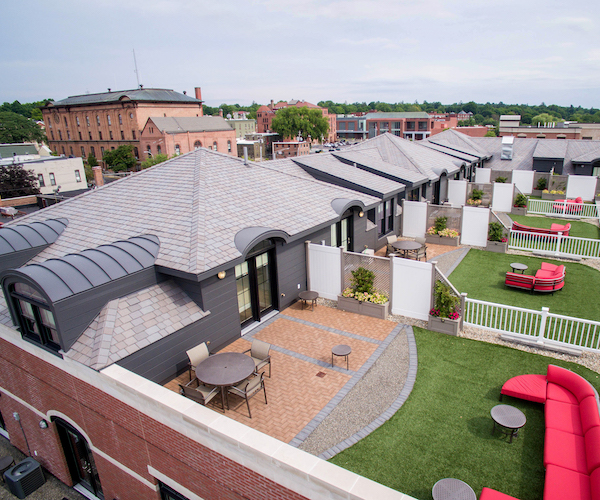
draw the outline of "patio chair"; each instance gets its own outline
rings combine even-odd
[[[396,251],[392,245],[394,243],[398,240],[397,236],[396,235],[386,236],[387,240],[387,245],[386,256],[387,256],[391,253],[395,253]]]
[[[264,382],[264,373],[260,373],[260,375],[245,380],[236,386],[229,387],[227,392],[245,398],[250,418],[252,418],[249,403],[249,399],[260,392],[261,390],[264,392],[265,400],[265,404],[268,404],[267,399],[266,390]]]
[[[427,253],[426,238],[422,237],[417,237],[416,236],[415,241],[421,244],[422,246],[417,252],[416,260],[420,260],[422,256],[426,262],[427,260]]]
[[[255,373],[258,373],[260,369],[268,364],[269,366],[269,373],[268,377],[271,378],[271,359],[269,354],[271,345],[265,342],[255,339],[252,342],[251,348],[243,352],[245,353],[249,353],[255,364]]]
[[[188,365],[190,382],[192,380],[192,369],[193,369],[204,360],[209,357],[210,353],[209,354],[208,348],[205,341],[197,346],[185,352],[189,359]]]
[[[207,386],[199,382],[198,378],[195,378],[184,385],[179,384],[180,388],[180,393],[186,397],[205,406],[220,392],[220,387],[215,387]],[[192,388],[192,385],[196,381],[197,386]]]

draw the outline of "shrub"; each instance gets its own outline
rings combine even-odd
[[[536,188],[538,190],[545,190],[547,187],[547,182],[546,178],[542,178],[544,177],[540,178],[539,177]]]
[[[447,225],[447,217],[445,216],[440,216],[435,219],[434,226],[435,232],[436,234],[445,229],[446,229]]]
[[[483,190],[475,189],[473,189],[472,195],[472,199],[475,200],[481,200],[483,196],[484,192]]]
[[[438,280],[435,284],[434,291],[434,307],[430,314],[445,318],[449,318],[453,315],[452,319],[456,319],[458,315],[459,298],[455,295],[450,287],[444,283]],[[435,311],[436,315],[431,313]]]
[[[352,277],[351,281],[352,289],[355,293],[367,293],[369,294],[373,292],[373,289],[375,277],[375,273],[363,267],[359,267],[359,268],[352,272]]]
[[[520,193],[516,196],[514,207],[526,207],[527,205],[527,198],[524,194]]]
[[[504,233],[504,228],[500,223],[496,222],[490,222],[488,228],[488,239],[491,241],[495,241],[499,242],[503,241]]]
[[[507,181],[507,177],[499,177],[495,179],[496,184],[497,183],[506,183]]]

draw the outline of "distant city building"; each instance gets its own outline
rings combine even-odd
[[[256,132],[256,120],[252,119],[242,118],[227,118],[226,121],[234,128],[235,132],[236,138],[245,138],[246,134],[250,134]]]
[[[109,91],[104,93],[80,95],[49,103],[42,109],[49,145],[54,152],[69,156],[86,157],[91,154],[101,161],[104,152],[126,144],[133,145],[136,158],[143,160],[140,156],[140,134],[149,117],[155,116],[170,117],[203,117],[201,90],[198,86],[195,90],[195,98],[167,89],[142,88],[122,91]]]
[[[501,115],[499,123],[499,136],[514,136],[519,138],[562,139],[600,140],[600,124],[594,123],[560,122],[545,124],[520,125],[521,115]]]
[[[227,121],[219,116],[205,116],[203,117],[150,117],[142,131],[140,138],[142,160],[160,153],[169,156],[187,153],[202,146],[212,150],[236,156],[237,151],[235,131]]]
[[[265,146],[262,141],[258,140],[237,139],[237,149],[238,157],[244,158],[244,149],[245,147],[249,159],[269,159],[265,152]]]
[[[422,140],[427,138],[431,133],[433,124],[433,120],[426,112],[370,112],[363,115],[338,115],[337,120],[338,126],[337,137],[341,139],[346,139],[350,138],[361,139],[372,138],[387,132],[402,138],[412,140]]]
[[[245,139],[248,140],[253,141],[257,140],[264,144],[264,152],[267,156],[271,156],[273,152],[273,143],[283,140],[280,135],[275,133],[258,133],[246,134]]]
[[[294,157],[308,155],[310,152],[310,146],[308,142],[288,141],[284,142],[277,142],[273,143],[273,151],[274,159],[280,159],[290,157]]]
[[[272,132],[272,121],[277,111],[289,107],[299,107],[297,108],[307,107],[313,109],[319,109],[324,117],[328,120],[329,126],[328,136],[324,140],[331,142],[335,141],[336,135],[336,114],[329,114],[328,109],[316,105],[305,101],[295,100],[290,100],[289,102],[281,101],[275,104],[272,99],[270,104],[261,106],[257,111],[257,132],[262,133]],[[311,138],[315,141],[320,141],[320,138]]]

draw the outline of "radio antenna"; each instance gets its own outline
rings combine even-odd
[[[136,75],[137,83],[137,87],[140,88],[141,88],[140,84],[138,68],[137,67],[136,57],[135,55],[135,51],[133,48],[133,56],[135,69],[134,71]]]

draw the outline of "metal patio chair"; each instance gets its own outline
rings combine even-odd
[[[268,377],[271,378],[271,358],[269,353],[271,345],[270,344],[260,340],[254,339],[252,342],[251,348],[243,352],[245,353],[249,353],[255,364],[255,371],[257,374],[260,369],[268,364],[269,366],[269,373]]]
[[[229,393],[242,397],[246,400],[246,402],[250,418],[252,418],[249,403],[249,399],[260,392],[261,390],[264,392],[265,400],[265,404],[268,404],[267,399],[266,390],[264,382],[264,373],[260,373],[260,375],[254,377],[243,381],[239,384],[228,388]]]
[[[209,357],[210,353],[209,354],[208,348],[205,341],[197,346],[185,352],[189,359],[188,367],[189,371],[189,376],[191,382],[192,380],[192,369],[193,369],[204,360]]]

